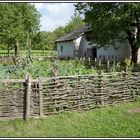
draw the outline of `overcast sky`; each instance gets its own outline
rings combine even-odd
[[[60,26],[64,26],[70,19],[74,12],[74,6],[73,4],[75,3],[34,3],[34,4],[37,9],[41,14],[42,15],[41,18],[41,24],[40,22],[41,27],[40,30],[43,31],[52,31],[56,28]]]

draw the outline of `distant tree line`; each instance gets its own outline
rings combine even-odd
[[[40,14],[37,10],[33,4],[27,3],[0,3],[0,49],[7,50],[9,54],[10,50],[15,50],[15,56],[17,56],[19,52],[20,49],[24,49],[26,50],[30,49],[35,50],[54,50],[55,48],[55,40],[60,37],[65,35],[84,24],[84,23],[80,16],[75,12],[68,23],[65,26],[56,28],[55,30],[51,32],[45,31],[41,31],[39,30],[40,24]]]
[[[71,32],[81,26],[84,25],[84,22],[80,16],[81,15],[79,15],[75,12],[73,16],[72,15],[70,20],[64,27],[60,26],[53,31],[51,32],[44,31],[40,32],[34,36],[34,45],[33,43],[34,49],[50,50],[54,50],[56,47],[55,41],[56,39],[65,35]]]

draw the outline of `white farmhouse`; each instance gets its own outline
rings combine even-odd
[[[113,60],[123,61],[126,57],[129,58],[131,57],[131,49],[128,42],[126,41],[125,41],[122,43],[116,43],[116,45],[112,46],[107,47],[109,48],[97,48],[95,44],[91,44],[90,39],[88,36],[88,33],[91,31],[89,26],[83,26],[78,29],[68,34],[67,35],[56,40],[58,57],[60,58],[71,57],[69,58],[82,57],[94,59],[95,58],[105,60],[105,61],[108,60],[112,61]],[[140,61],[140,58],[139,59]]]

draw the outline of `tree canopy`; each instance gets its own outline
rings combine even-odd
[[[140,4],[138,3],[119,3],[115,2],[117,3],[79,3],[75,5],[76,8],[84,17],[85,22],[91,25],[93,31],[92,34],[93,38],[95,43],[100,44],[98,45],[103,46],[106,44],[108,44],[114,41],[119,41],[127,39],[131,47],[132,53],[132,62],[136,63],[137,61],[138,49],[140,46]],[[125,33],[125,35],[123,34],[121,33]]]
[[[3,49],[14,49],[17,45],[21,49],[26,49],[29,44],[32,44],[32,49],[52,50],[55,49],[55,41],[56,39],[65,35],[71,32],[77,28],[84,24],[84,22],[78,13],[75,12],[71,17],[71,18],[65,26],[61,26],[50,32],[46,31],[39,31],[40,24],[40,14],[35,7],[35,6],[29,3],[0,3],[0,47]],[[32,43],[26,42],[30,40],[30,41]]]
[[[11,45],[16,43],[17,41],[17,39],[20,43],[25,45],[26,39],[27,39],[27,35],[30,35],[34,33],[39,30],[39,19],[40,15],[34,6],[28,3],[0,3],[0,43],[3,44],[7,44]]]
[[[64,30],[65,30],[65,33],[69,33],[73,31],[81,26],[85,24],[84,22],[78,13],[75,11],[74,15],[71,16],[71,20],[67,23]]]

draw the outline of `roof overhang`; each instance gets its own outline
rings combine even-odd
[[[75,37],[71,39],[69,39],[59,40],[59,39],[55,41],[56,43],[61,42],[66,42],[73,41],[77,39],[83,35],[92,31],[87,31],[85,32],[84,32]]]

